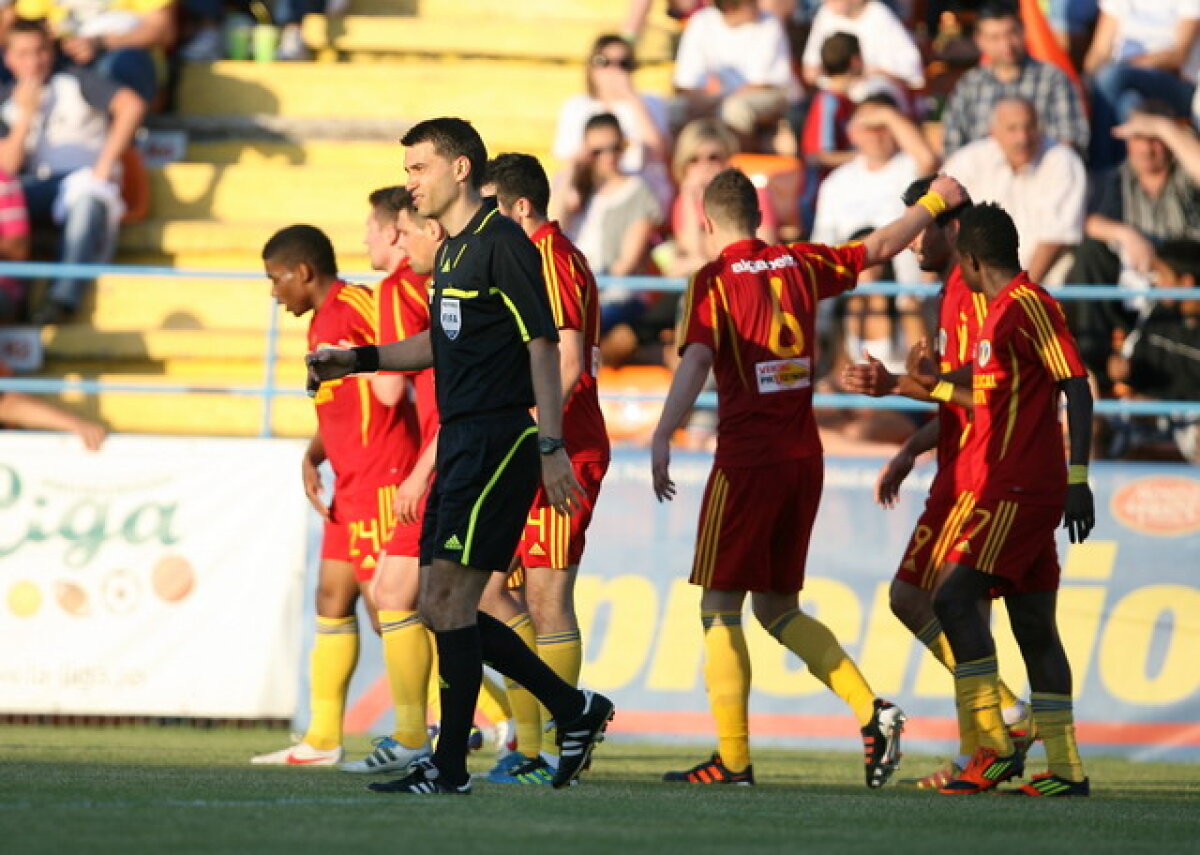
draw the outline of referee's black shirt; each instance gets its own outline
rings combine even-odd
[[[527,342],[534,338],[559,339],[549,305],[540,254],[517,223],[499,214],[494,198],[489,198],[459,235],[448,237],[437,254],[431,308],[431,336],[440,419],[443,425],[460,418],[529,408],[535,405]]]

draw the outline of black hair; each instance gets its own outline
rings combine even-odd
[[[503,153],[487,163],[485,183],[493,184],[497,196],[506,208],[511,208],[521,197],[529,200],[538,216],[544,217],[548,210],[550,195],[550,185],[545,171],[536,157],[521,153]]]
[[[262,257],[264,261],[274,260],[287,265],[308,264],[320,275],[336,276],[338,272],[336,258],[331,241],[323,231],[312,225],[298,224],[286,227],[276,232],[263,246]]]
[[[972,206],[959,215],[960,226],[957,241],[957,248],[960,256],[973,256],[982,264],[994,268],[1006,270],[1020,270],[1018,232],[1010,215],[998,203],[984,202]]]
[[[1171,239],[1163,242],[1157,249],[1158,258],[1177,275],[1192,275],[1200,285],[1200,241],[1183,239]]]
[[[368,196],[368,203],[381,218],[394,218],[399,211],[411,205],[411,195],[405,187],[396,185],[377,189]]]
[[[611,113],[605,112],[593,116],[588,119],[584,127],[584,134],[600,128],[609,128],[615,131],[624,139],[624,134],[617,117]]]
[[[45,21],[40,19],[16,18],[9,27],[9,34],[37,34],[49,39],[51,36]]]
[[[487,156],[485,144],[476,129],[466,120],[450,117],[443,117],[423,121],[410,128],[400,140],[402,146],[411,147],[424,142],[430,142],[437,154],[452,161],[460,157],[466,157],[470,165],[469,181],[475,189],[482,187]]]
[[[839,75],[849,72],[854,58],[861,57],[861,48],[859,40],[854,34],[839,32],[831,35],[822,43],[820,50],[820,58],[822,69],[826,75]]]
[[[911,206],[929,191],[937,175],[933,174],[915,180],[906,188],[902,195],[902,200],[905,206]],[[963,202],[945,211],[936,218],[934,222],[940,227],[944,227],[954,220],[959,218],[962,212],[973,204],[968,196]]]
[[[1001,20],[1011,18],[1016,20],[1018,24],[1022,23],[1018,7],[1008,0],[990,0],[981,5],[978,11],[976,21],[993,20]]]

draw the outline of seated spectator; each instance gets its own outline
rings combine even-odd
[[[963,183],[973,199],[996,202],[1012,215],[1020,238],[1020,263],[1033,280],[1042,284],[1061,284],[1066,275],[1062,263],[1055,267],[1082,238],[1087,176],[1081,159],[1072,148],[1042,134],[1034,105],[1020,96],[1005,96],[994,105],[988,138],[969,143],[947,159],[943,170]]]
[[[1101,0],[1099,21],[1084,63],[1084,71],[1091,75],[1091,95],[1093,127],[1090,164],[1094,170],[1114,167],[1123,158],[1123,146],[1109,134],[1113,127],[1126,121],[1140,102],[1147,99],[1164,100],[1179,115],[1187,115],[1195,89],[1200,63],[1200,0]]]
[[[1126,337],[1120,350],[1109,358],[1108,372],[1116,383],[1115,392],[1123,398],[1200,401],[1200,299],[1160,300]],[[1196,289],[1200,281],[1200,241],[1177,241],[1163,242],[1154,264],[1155,281],[1158,287]],[[1200,463],[1200,420],[1194,417],[1174,418],[1154,417],[1153,432],[1166,435],[1183,458],[1193,463]],[[1115,436],[1114,456],[1123,456],[1130,445],[1146,438],[1141,421],[1128,420]]]
[[[19,20],[11,27],[3,61],[15,78],[15,84],[0,86],[0,115],[7,131],[0,141],[0,171],[19,175],[32,222],[61,228],[62,252],[63,263],[97,263],[109,260],[115,247],[116,230],[124,209],[118,184],[120,155],[129,147],[145,113],[146,103],[131,89],[120,87],[90,69],[53,70],[53,51],[49,34],[41,23]],[[44,304],[33,313],[35,323],[55,323],[73,315],[87,286],[84,280],[63,279],[53,281]]]
[[[604,113],[587,120],[584,133],[584,149],[587,154],[569,173],[569,184],[564,187],[561,174],[552,198],[553,218],[559,220],[567,234],[585,256],[596,276],[626,276],[646,272],[655,231],[663,222],[662,209],[646,182],[641,177],[624,174],[619,166],[626,142],[614,114]],[[639,321],[651,299],[647,294],[621,289],[606,288],[601,291],[600,322],[602,337],[618,325],[633,326]]]
[[[92,69],[138,94],[147,103],[153,102],[158,89],[157,56],[160,61],[164,51],[173,46],[176,34],[174,0],[90,0],[86,3],[75,0],[15,0],[14,9],[18,18],[29,20],[45,20],[58,40],[63,54],[75,65]]]
[[[703,211],[703,193],[714,177],[727,167],[732,156],[738,152],[738,141],[733,132],[717,119],[697,119],[683,128],[676,145],[672,171],[680,190],[671,209],[670,223],[672,239],[654,250],[654,261],[665,276],[688,277],[710,260],[705,245],[702,223]],[[778,239],[777,219],[765,188],[758,188],[760,209],[764,215],[756,235],[765,242],[773,243]]]
[[[30,231],[24,196],[19,179],[0,171],[0,261],[27,261],[30,254]],[[27,280],[0,276],[0,323],[11,323],[21,319],[25,307],[28,290]]]
[[[674,192],[667,167],[670,145],[667,105],[659,96],[637,92],[632,76],[637,66],[632,48],[618,35],[602,35],[596,41],[587,62],[586,77],[587,94],[573,96],[565,102],[560,113],[552,155],[560,161],[576,161],[587,156],[582,144],[586,122],[595,115],[608,112],[616,116],[628,144],[620,162],[623,173],[641,176],[651,186],[664,210],[670,203]]]
[[[943,115],[944,136],[943,151],[947,157],[966,144],[987,137],[993,108],[1001,98],[1012,95],[1022,96],[1033,104],[1045,133],[1058,142],[1070,145],[1081,155],[1086,152],[1089,134],[1088,120],[1075,87],[1063,71],[1055,66],[1033,60],[1026,51],[1024,30],[1016,7],[1006,2],[990,2],[981,8],[975,30],[975,40],[982,61],[959,81],[951,95]]]
[[[925,83],[921,57],[911,34],[894,12],[879,0],[825,0],[814,18],[802,59],[804,82],[816,86],[821,73],[820,51],[827,37],[838,32],[850,33],[859,39],[866,75],[871,76],[884,76],[911,90],[921,89]]]
[[[1073,283],[1104,284],[1146,282],[1146,277],[1155,269],[1158,244],[1171,239],[1200,240],[1200,140],[1185,124],[1173,118],[1167,104],[1147,102],[1115,131],[1129,146],[1126,162],[1100,179],[1085,225],[1086,238],[1078,247],[1068,281]],[[1121,301],[1078,301],[1068,305],[1068,314],[1084,361],[1093,372],[1103,393],[1109,388],[1106,366],[1114,331],[1128,330],[1136,314]]]
[[[715,0],[714,6],[700,10],[691,17],[680,41],[674,73],[674,84],[683,101],[685,119],[717,116],[738,134],[744,149],[754,150],[760,132],[776,130],[791,104],[799,101],[800,89],[792,71],[786,34],[778,18],[760,10],[755,0]]]

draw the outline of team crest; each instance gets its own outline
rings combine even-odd
[[[445,335],[452,341],[456,339],[461,331],[462,319],[460,302],[459,298],[443,298],[441,302],[440,315],[440,322]]]
[[[976,358],[979,366],[984,368],[990,361],[992,353],[990,340],[984,339],[977,344]]]

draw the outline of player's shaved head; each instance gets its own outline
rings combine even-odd
[[[487,157],[486,146],[476,129],[466,120],[450,117],[443,117],[423,121],[412,127],[400,140],[402,146],[412,147],[428,141],[438,156],[452,162],[464,156],[470,164],[469,181],[476,190],[483,185]]]
[[[529,200],[537,217],[546,217],[550,198],[550,185],[545,171],[536,157],[521,153],[503,153],[487,163],[485,183],[494,185],[497,198],[506,210],[510,210],[521,197]]]
[[[718,174],[706,188],[703,199],[704,211],[713,224],[725,230],[752,234],[758,229],[762,217],[758,202],[757,191],[750,179],[737,168],[727,168]]]
[[[983,265],[994,269],[1011,271],[1020,270],[1018,232],[1010,215],[996,203],[986,202],[973,206],[962,213],[959,219],[959,232],[957,240],[957,248],[960,256],[972,256]]]
[[[266,262],[273,262],[289,267],[294,267],[300,264],[307,264],[319,275],[336,276],[338,272],[335,253],[331,241],[323,231],[312,225],[298,224],[283,228],[274,234],[265,244],[262,251],[262,259]]]

